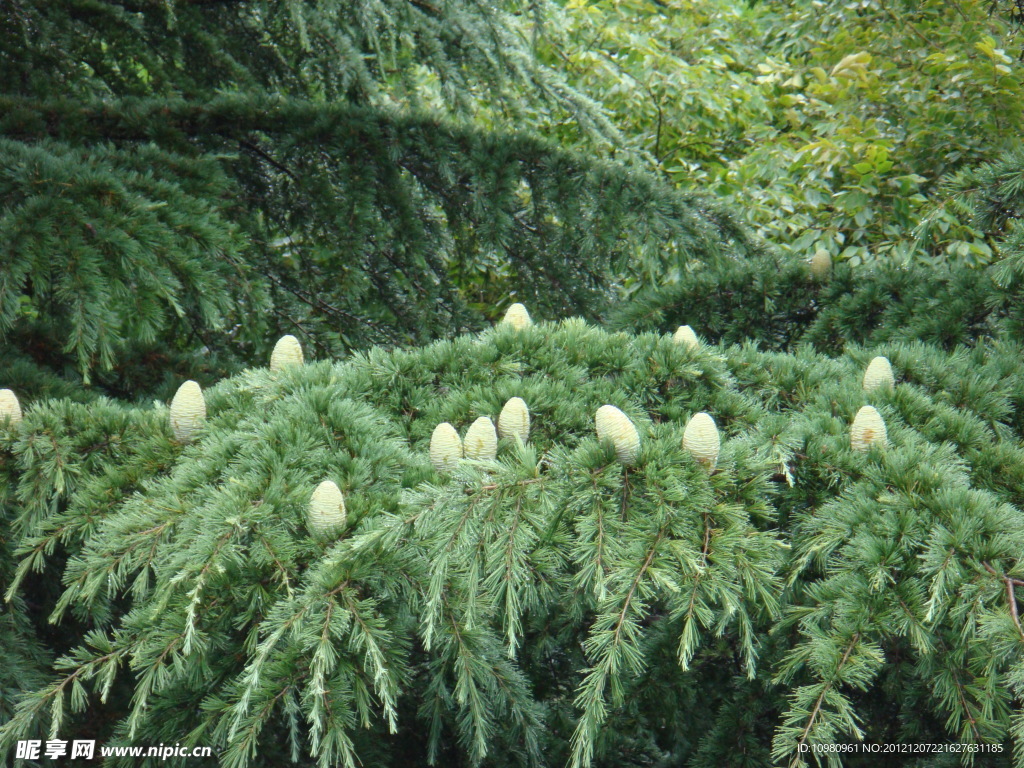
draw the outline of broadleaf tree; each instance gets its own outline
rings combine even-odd
[[[757,232],[797,257],[823,250],[850,263],[950,259],[985,264],[993,259],[992,243],[949,204],[939,182],[947,174],[1000,158],[1019,142],[1024,74],[1021,65],[1019,4],[1011,2],[864,1],[747,3],[713,0],[691,3],[678,0],[566,0],[568,26],[562,35],[544,37],[546,60],[565,68],[573,85],[606,103],[627,144],[647,155],[649,165],[683,188],[711,191],[731,203]]]

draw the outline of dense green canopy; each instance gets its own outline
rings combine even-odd
[[[46,370],[98,379],[109,393],[130,398],[168,390],[167,372],[212,379],[242,362],[264,360],[266,339],[295,332],[321,355],[373,343],[416,342],[474,327],[503,310],[510,295],[551,311],[598,316],[623,276],[655,274],[669,265],[757,249],[726,212],[699,196],[679,194],[652,176],[559,148],[529,131],[525,112],[542,105],[598,136],[608,128],[596,107],[564,85],[556,70],[535,63],[521,14],[471,2],[366,4],[257,0],[250,2],[126,2],[80,0],[57,4],[9,3],[0,48],[0,150],[8,160],[0,172],[0,254],[8,268],[0,275],[0,341],[10,355],[32,360],[44,369],[35,377],[9,382],[35,394],[44,384]]]
[[[2,499],[17,502],[18,568],[10,589],[67,629],[53,649],[65,655],[54,674],[41,670],[24,642],[19,664],[49,681],[20,702],[3,739],[83,733],[117,743],[186,742],[217,747],[223,766],[280,765],[292,754],[323,764],[424,765],[431,761],[493,765],[732,765],[798,761],[800,745],[863,738],[869,743],[955,741],[1000,748],[984,765],[1010,765],[1011,730],[1024,680],[1023,635],[1007,585],[1024,577],[1024,449],[1020,448],[1021,345],[1008,343],[946,353],[915,343],[852,349],[836,360],[805,350],[794,355],[760,352],[751,346],[685,347],[667,336],[612,334],[574,320],[517,331],[507,326],[405,352],[370,351],[340,363],[244,372],[207,391],[208,420],[190,446],[172,439],[167,410],[57,401],[34,408],[3,440]],[[479,416],[496,416],[513,395],[529,404],[533,425],[526,445],[503,437],[495,460],[465,460],[451,473],[434,471],[427,459],[431,433],[444,420],[463,431]],[[640,432],[640,458],[628,469],[594,435],[594,412],[606,402],[622,408]],[[349,518],[345,529],[325,540],[306,521],[311,492],[326,478],[342,488]],[[697,411],[711,414],[721,433],[721,453],[711,472],[683,448],[684,426]],[[866,403],[882,413],[889,439],[862,453],[851,449],[851,422]],[[869,358],[884,353],[892,360],[897,385],[866,392],[861,381]]]
[[[7,764],[25,739],[94,739],[102,747],[165,744],[212,747],[221,768],[459,766],[580,768],[873,766],[1024,768],[1024,366],[1024,157],[1017,145],[1024,80],[1010,50],[1013,15],[985,1],[889,3],[597,0],[488,4],[462,0],[9,0],[0,7],[0,662],[0,762]],[[195,760],[111,756],[104,766],[191,766]],[[512,398],[530,408],[526,440],[509,431]],[[515,321],[491,326],[514,302],[527,304]],[[912,745],[896,756],[869,751],[884,745]]]

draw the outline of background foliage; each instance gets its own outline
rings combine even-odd
[[[66,4],[6,4],[0,64],[3,151],[10,160],[0,177],[4,271],[0,279],[0,339],[13,356],[33,361],[45,371],[74,372],[119,397],[168,392],[167,372],[209,379],[246,361],[266,359],[268,337],[295,332],[320,355],[372,344],[410,342],[479,326],[513,296],[552,310],[597,315],[622,275],[658,274],[666,265],[758,249],[726,211],[700,195],[680,196],[650,175],[556,147],[530,130],[523,111],[563,117],[597,140],[615,133],[597,106],[532,57],[526,11],[470,3],[350,3],[289,0],[160,3],[84,0]],[[37,390],[44,378],[36,377],[24,389]]]
[[[1000,157],[1018,141],[1023,87],[1015,6],[982,2],[806,2],[760,3],[651,1],[595,2],[570,0],[566,38],[548,48],[549,61],[563,63],[576,86],[603,99],[632,145],[681,188],[709,190],[736,206],[759,234],[800,257],[822,250],[852,263],[937,258],[983,264],[994,258],[990,235],[952,208],[940,182],[946,174]]]

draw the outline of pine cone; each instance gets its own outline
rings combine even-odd
[[[618,460],[624,465],[629,466],[635,463],[639,452],[640,440],[638,432],[632,422],[621,410],[614,406],[605,404],[599,408],[595,416],[595,424],[598,441],[610,440],[614,446]]]
[[[503,324],[507,324],[512,326],[518,330],[526,327],[532,325],[532,321],[528,312],[524,305],[520,303],[514,303],[508,309],[502,321]]]
[[[874,444],[884,447],[888,444],[886,427],[884,421],[878,411],[873,406],[864,406],[858,411],[851,427],[851,446],[854,451],[866,451]]]
[[[530,413],[524,400],[518,397],[513,397],[506,402],[499,416],[497,428],[500,436],[509,438],[517,434],[524,443],[528,438],[530,427]]]
[[[195,432],[206,418],[206,409],[204,396],[198,383],[192,380],[188,380],[179,387],[171,403],[170,410],[170,422],[175,439],[181,442],[189,442]]]
[[[864,390],[869,392],[881,388],[886,388],[891,389],[895,383],[894,377],[890,363],[886,357],[882,356],[878,356],[873,358],[866,370],[863,380],[863,386]]]
[[[298,340],[292,335],[285,335],[279,339],[274,348],[271,356],[270,365],[271,370],[278,371],[290,365],[302,365],[304,361],[302,349]]]
[[[683,446],[696,460],[714,470],[720,451],[720,436],[716,425],[712,417],[704,412],[699,412],[689,420],[684,431]]]
[[[827,278],[832,268],[832,260],[828,251],[820,248],[812,257],[810,261],[810,270],[814,278],[818,280],[823,280]]]
[[[338,486],[332,480],[324,480],[314,491],[310,499],[307,518],[307,526],[314,534],[325,535],[330,535],[343,529],[346,523],[346,512],[344,498]]]
[[[679,327],[673,336],[673,340],[677,343],[685,345],[689,349],[693,349],[700,346],[700,342],[692,328],[688,325],[684,325]]]
[[[11,427],[22,420],[22,413],[18,399],[12,390],[3,388],[0,392],[0,426],[7,420]]]
[[[497,436],[494,425],[488,417],[479,417],[467,430],[464,441],[464,450],[466,458],[473,459],[485,459],[490,460],[496,458],[497,444]]]
[[[440,472],[452,469],[463,455],[463,445],[458,433],[450,423],[444,422],[437,425],[433,431],[429,450],[430,460],[435,469]]]

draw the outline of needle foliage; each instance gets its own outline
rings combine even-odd
[[[265,360],[267,340],[291,332],[322,356],[378,343],[420,343],[439,336],[483,327],[512,295],[538,309],[597,317],[624,275],[656,274],[667,265],[759,250],[730,215],[700,195],[682,194],[630,165],[600,159],[615,134],[596,104],[568,87],[556,69],[539,64],[533,54],[533,36],[554,23],[557,8],[544,3],[504,7],[472,2],[241,0],[75,0],[63,4],[11,1],[0,10],[0,264],[0,342],[5,354],[36,362],[40,384],[48,373],[101,385],[105,393],[128,400],[146,393],[168,394],[177,374],[207,383],[245,363]],[[587,135],[603,150],[595,155],[563,151],[530,128],[539,112]]]
[[[490,330],[406,351],[375,349],[340,362],[245,372],[206,390],[208,420],[187,446],[174,442],[165,409],[53,401],[30,408],[2,443],[2,488],[16,541],[7,596],[36,606],[29,618],[58,628],[45,650],[57,658],[50,671],[25,658],[46,681],[26,683],[0,736],[8,750],[18,738],[86,735],[111,742],[214,745],[224,766],[282,765],[292,759],[324,765],[811,765],[806,747],[849,741],[963,743],[987,750],[984,765],[1022,764],[1020,697],[1024,646],[1015,592],[1024,575],[1024,450],[1020,446],[1020,345],[1006,341],[947,352],[917,342],[848,348],[840,357],[760,351],[752,345],[687,348],[667,335],[611,333],[575,320]],[[434,426],[447,420],[461,432],[515,396],[527,402],[533,419],[528,440],[502,438],[495,461],[467,460],[440,474],[428,462]],[[594,413],[606,403],[623,410],[641,434],[636,464],[627,467],[595,436]],[[310,532],[305,521],[311,494],[324,479],[334,481],[345,496],[347,527],[330,540]],[[723,438],[713,471],[682,449],[684,425],[698,411],[712,414]],[[870,403],[887,422],[888,446],[853,452],[849,428],[858,409]],[[876,353],[891,359],[897,385],[865,393],[860,378]],[[935,754],[920,764],[945,765]]]

